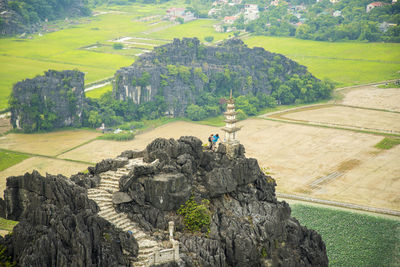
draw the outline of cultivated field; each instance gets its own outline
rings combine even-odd
[[[292,38],[258,36],[253,36],[244,41],[251,47],[258,46],[264,48],[269,51],[282,54],[303,65],[305,65],[312,74],[321,79],[328,78],[339,83],[339,86],[377,82],[396,78],[400,78],[400,44],[388,43],[364,43],[336,42],[334,43],[303,40]]]
[[[101,140],[97,140],[61,155],[60,158],[73,159],[83,161],[97,162],[105,158],[112,158],[117,156],[122,152],[126,150],[143,150],[150,142],[159,137],[166,138],[178,138],[185,135],[192,135],[198,137],[204,142],[206,142],[209,135],[214,132],[220,132],[219,128],[203,125],[202,125],[179,121],[170,123],[136,136],[134,140],[125,142],[120,142]]]
[[[267,167],[272,176],[277,180],[277,191],[282,192],[316,196],[320,198],[393,209],[399,209],[399,205],[392,193],[400,191],[400,186],[395,176],[398,171],[397,163],[399,159],[397,150],[391,150],[383,152],[373,146],[384,137],[348,131],[313,127],[275,122],[259,119],[250,119],[238,123],[244,127],[238,134],[238,138],[245,147],[247,156],[257,158],[261,166]],[[97,140],[64,154],[59,158],[73,159],[83,161],[98,161],[102,159],[115,157],[123,151],[130,149],[144,149],[146,145],[157,137],[172,138],[178,138],[183,135],[193,135],[205,142],[210,133],[221,133],[220,128],[184,122],[173,122],[137,136],[132,141],[120,143],[111,141]],[[340,179],[342,186],[325,184],[320,184],[315,188],[311,188],[310,184],[323,177],[335,172],[343,172],[352,170],[357,169]],[[351,186],[356,186],[366,194],[362,197],[358,196],[352,197],[352,192],[346,189]],[[370,183],[375,179],[380,179],[388,190],[384,191]],[[363,165],[382,165],[378,172],[372,172]],[[368,175],[371,179],[359,179]],[[343,183],[342,178],[346,178]]]
[[[95,138],[102,134],[93,131],[81,130],[72,130],[68,131],[62,131],[39,134],[10,134],[0,137],[0,148],[15,151],[23,152],[31,154],[36,154],[50,156],[55,156]]]
[[[31,172],[35,170],[39,171],[42,175],[46,175],[46,173],[53,174],[62,174],[67,177],[71,175],[85,170],[88,166],[87,164],[71,162],[67,161],[48,158],[38,157],[32,157],[21,162],[15,165],[0,172],[0,192],[4,191],[6,187],[6,178],[12,176],[16,176],[25,174],[27,172]]]
[[[281,115],[281,118],[308,122],[313,123],[320,123],[328,125],[333,125],[349,127],[355,127],[373,131],[391,131],[400,134],[400,113],[387,112],[342,106],[330,106],[326,107],[322,106],[321,108],[307,109],[304,110],[300,109],[296,111]],[[400,93],[396,94],[400,96]]]
[[[379,88],[372,86],[363,86],[355,89],[345,90],[341,93],[345,93],[344,98],[339,102],[345,105],[364,107],[394,111],[400,112],[400,88],[389,88],[385,89]]]

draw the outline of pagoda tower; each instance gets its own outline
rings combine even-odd
[[[225,117],[225,120],[224,120],[226,124],[224,128],[221,129],[225,132],[225,136],[224,143],[231,144],[239,143],[239,142],[236,138],[236,132],[240,130],[241,128],[236,126],[236,122],[237,122],[236,116],[237,112],[235,110],[234,100],[232,96],[232,89],[230,92],[230,97],[227,101],[227,110],[228,111],[224,112]]]

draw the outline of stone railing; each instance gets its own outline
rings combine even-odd
[[[149,259],[146,266],[149,266],[156,265],[172,261],[176,261],[180,260],[179,253],[179,241],[173,239],[174,223],[175,222],[171,221],[169,223],[169,234],[170,240],[169,240],[172,245],[172,248],[164,249],[156,249],[153,253],[153,254],[149,256]]]

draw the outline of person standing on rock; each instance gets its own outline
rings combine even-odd
[[[213,146],[213,134],[211,134],[208,139],[209,145],[209,149],[211,150]]]
[[[217,142],[219,138],[219,135],[217,134],[213,137],[212,144],[213,142],[212,146],[212,150],[215,151]]]

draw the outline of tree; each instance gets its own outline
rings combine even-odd
[[[113,46],[114,49],[118,50],[123,49],[123,44],[121,43],[114,43]]]
[[[204,39],[206,40],[204,41],[211,42],[215,39],[214,38],[213,36],[206,36]]]
[[[201,120],[207,117],[207,114],[205,110],[201,107],[197,105],[193,104],[190,104],[186,109],[186,113],[188,118],[192,120],[197,121]]]
[[[91,110],[89,114],[89,116],[88,121],[93,128],[97,127],[98,126],[99,126],[102,121],[101,122],[101,117],[98,112],[99,111]]]

